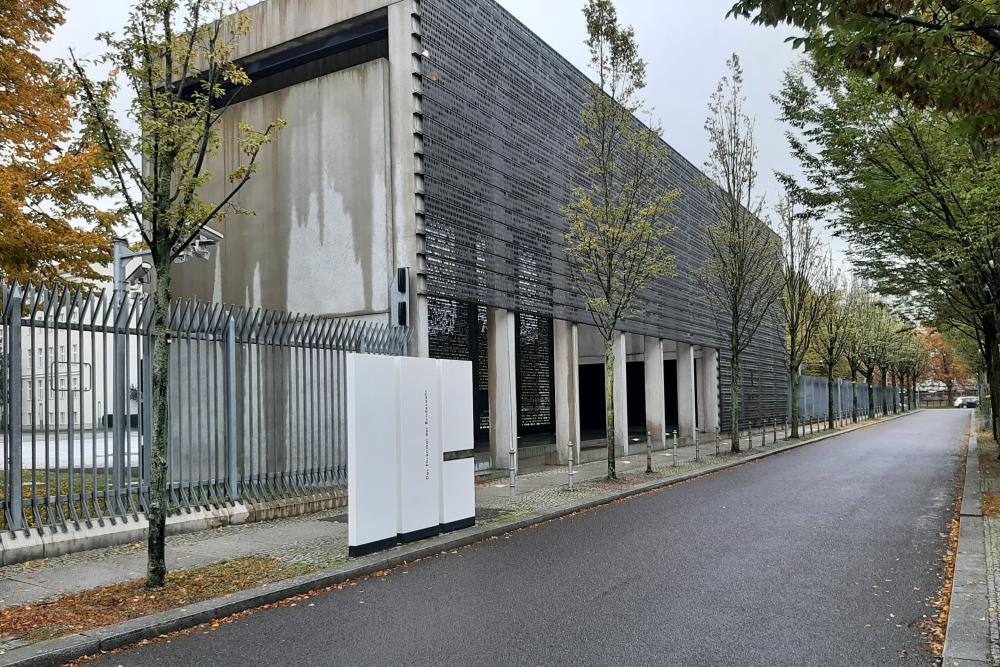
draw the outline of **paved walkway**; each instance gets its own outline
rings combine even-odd
[[[980,475],[982,526],[984,533],[984,565],[988,594],[988,617],[990,651],[993,664],[1000,664],[1000,459],[1000,450],[988,430],[984,430],[981,420],[978,425],[980,429],[978,443],[980,459]]]
[[[235,526],[169,537],[167,547],[167,563],[170,570],[196,568],[222,561],[254,556],[270,556],[289,562],[322,568],[333,567],[347,559],[347,527],[346,508],[293,518]],[[62,595],[146,577],[146,544],[131,544],[84,552],[0,568],[0,608],[31,604]],[[576,466],[573,491],[568,490],[566,466],[548,466],[542,471],[518,476],[513,501],[507,479],[477,483],[477,523],[485,525],[514,520],[537,512],[581,503],[607,493],[609,486],[598,482],[606,476],[606,460]],[[701,447],[700,462],[695,461],[695,447],[678,447],[676,467],[671,451],[653,453],[654,475],[644,475],[646,463],[645,451],[617,461],[618,475],[624,484],[645,482],[686,474],[733,456],[728,454],[716,458],[714,440],[710,448]],[[760,438],[756,436],[754,452],[760,450]]]

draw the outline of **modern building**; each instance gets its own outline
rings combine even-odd
[[[587,78],[493,0],[267,0],[247,9],[254,27],[237,54],[254,82],[233,104],[222,129],[222,147],[212,168],[218,175],[236,168],[239,124],[265,125],[278,117],[289,121],[279,140],[262,155],[260,171],[238,202],[257,216],[228,219],[220,228],[226,239],[207,262],[181,265],[173,282],[178,295],[322,315],[394,320],[398,269],[408,269],[408,319],[414,330],[412,354],[473,360],[477,439],[496,467],[507,467],[510,448],[537,445],[565,461],[568,445],[604,435],[604,371],[601,343],[572,281],[563,249],[566,224],[559,212],[582,177],[575,142]],[[616,400],[619,443],[651,432],[657,441],[676,428],[683,439],[728,430],[729,365],[722,323],[713,316],[694,279],[708,257],[703,228],[713,217],[701,171],[671,149],[671,168],[662,178],[683,192],[670,222],[677,228],[669,241],[679,274],[654,286],[640,316],[626,323],[617,339]],[[746,415],[756,421],[784,419],[787,401],[783,331],[777,320],[761,328],[744,361]]]

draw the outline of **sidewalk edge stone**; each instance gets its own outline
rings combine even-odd
[[[992,665],[989,617],[989,595],[987,585],[985,528],[982,515],[978,445],[975,418],[973,414],[968,439],[965,482],[960,501],[959,538],[949,606],[950,610],[942,657],[942,665]]]

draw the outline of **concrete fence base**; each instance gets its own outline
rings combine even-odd
[[[0,532],[0,566],[11,565],[41,559],[52,558],[71,553],[146,541],[148,536],[148,520],[141,514],[123,519],[95,521],[89,526],[82,524],[60,529],[49,527],[13,533],[6,531]],[[258,521],[291,517],[347,506],[347,494],[345,489],[335,489],[305,496],[279,499],[262,502],[235,503],[228,505],[181,511],[167,518],[167,535],[175,535]]]

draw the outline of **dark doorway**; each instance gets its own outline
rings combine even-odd
[[[644,362],[628,362],[626,366],[627,410],[629,432],[645,433],[646,423],[645,394]]]
[[[579,366],[580,400],[580,409],[581,431],[586,432],[596,432],[605,433],[606,429],[605,402],[605,381],[603,364],[584,364]]]
[[[664,388],[665,410],[665,419],[666,429],[668,433],[677,428],[678,422],[677,383],[677,365],[676,360],[664,360]]]

